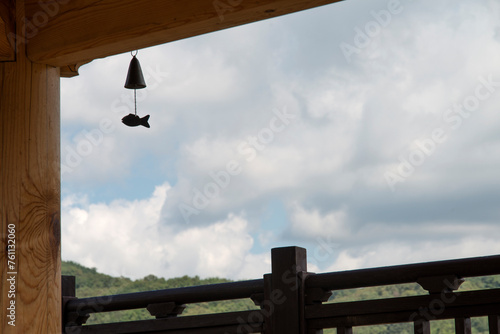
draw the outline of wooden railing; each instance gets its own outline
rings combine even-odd
[[[405,265],[320,274],[307,273],[306,249],[296,247],[272,249],[272,273],[264,275],[263,279],[108,296],[79,299],[75,297],[75,277],[63,276],[63,327],[66,333],[120,333],[124,334],[141,333],[184,333],[225,334],[234,333],[297,334],[318,334],[327,328],[336,328],[338,334],[352,333],[352,328],[358,326],[411,322],[416,334],[430,334],[430,321],[445,319],[455,319],[455,333],[471,333],[471,317],[488,316],[489,334],[500,334],[500,288],[475,291],[456,291],[466,277],[483,276],[500,274],[500,256],[493,256]],[[417,283],[430,294],[425,295],[358,301],[325,303],[335,290],[398,284]],[[192,316],[179,316],[187,305],[193,303],[235,299],[250,298],[261,308],[254,310]],[[94,325],[83,325],[90,314],[104,312],[146,308],[155,319],[118,323]]]

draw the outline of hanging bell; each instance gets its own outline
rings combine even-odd
[[[139,61],[134,54],[133,57],[130,62],[127,76],[126,80],[125,85],[124,87],[128,89],[141,89],[146,87],[146,85],[141,68]]]

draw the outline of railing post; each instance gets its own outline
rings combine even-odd
[[[65,310],[66,303],[70,300],[76,298],[76,291],[75,276],[70,276],[62,275],[61,282],[62,310],[61,309],[62,315],[61,317],[62,321],[62,333],[65,333],[65,325],[67,317]]]
[[[274,311],[271,316],[270,327],[272,330],[269,334],[305,334],[305,323],[303,306],[304,302],[303,289],[301,289],[301,283],[299,273],[307,271],[307,266],[306,249],[298,247],[272,248],[272,259],[271,294],[278,297],[274,306]]]
[[[76,280],[75,276],[67,276],[63,275],[61,278],[62,300],[62,333],[66,333],[66,327],[71,326],[77,328],[86,322],[89,317],[89,314],[81,314],[77,312],[68,312],[66,309],[66,304],[72,300],[78,299],[76,296]],[[79,331],[74,329],[68,329],[69,332],[74,333]]]

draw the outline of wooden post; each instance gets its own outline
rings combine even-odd
[[[274,311],[271,317],[272,334],[303,334],[304,330],[304,320],[302,316],[303,299],[300,279],[298,273],[307,270],[306,249],[298,247],[285,247],[283,248],[276,248],[272,249],[272,266],[271,289],[271,294],[280,297],[274,299],[279,301],[274,306]]]
[[[61,278],[61,289],[62,303],[61,307],[62,327],[62,333],[65,333],[65,327],[64,329],[65,321],[67,317],[65,310],[65,305],[69,300],[76,299],[76,276],[69,276],[63,275]]]
[[[4,334],[17,333],[27,333],[48,334],[61,333],[60,212],[60,99],[59,95],[60,89],[59,69],[45,65],[32,63],[26,56],[25,44],[17,39],[16,61],[0,63],[0,213],[2,242],[1,263],[0,332]],[[23,36],[24,1],[18,0],[16,4],[15,15],[18,36]]]
[[[63,275],[61,278],[61,284],[62,298],[66,297],[75,298],[76,296],[76,278],[75,276],[71,276]]]

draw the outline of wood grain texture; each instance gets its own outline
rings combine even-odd
[[[70,64],[83,63],[99,58],[133,50],[161,44],[278,16],[336,2],[340,0],[199,0],[181,1],[175,0],[153,1],[118,0],[81,0],[77,1],[57,0],[26,0],[26,10],[28,21],[33,23],[28,39],[28,56],[32,61],[62,67]]]
[[[11,41],[15,41],[12,35],[15,35],[15,4],[14,0],[2,0],[0,3],[0,61],[11,61],[15,60],[15,45],[11,44]]]
[[[60,163],[59,134],[60,130],[59,111],[59,69],[45,65],[31,63],[24,55],[24,48],[22,44],[15,62],[0,63],[0,70],[1,160],[0,171],[1,182],[0,199],[2,238],[2,246],[5,250],[7,228],[8,224],[16,224],[16,327],[8,325],[5,310],[9,301],[7,297],[7,286],[2,284],[0,333],[29,333],[52,334],[61,332],[60,251]],[[7,270],[6,252],[4,250],[0,259],[2,266],[2,282],[5,282]],[[22,1],[18,1],[16,17],[22,17]]]

